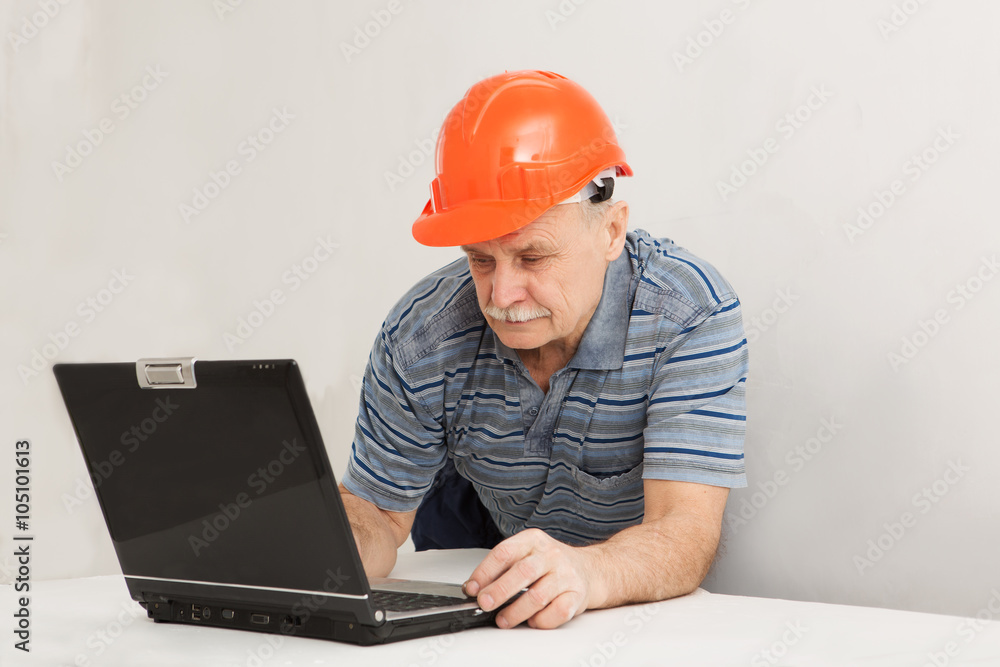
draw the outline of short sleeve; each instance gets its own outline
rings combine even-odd
[[[394,358],[388,333],[384,327],[372,349],[363,382],[352,450],[342,482],[350,492],[373,503],[383,510],[402,512],[415,510],[445,461],[447,450],[442,426],[417,396],[421,388],[410,386]]]
[[[722,303],[706,317],[684,329],[657,361],[647,409],[647,425],[644,431],[644,478],[695,482],[733,488],[746,486],[744,443],[746,419],[746,382],[748,370],[748,353],[739,300],[734,298]]]

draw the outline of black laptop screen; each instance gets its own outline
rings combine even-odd
[[[196,389],[141,389],[137,383],[135,364],[60,364],[55,371],[125,575],[130,576],[306,590],[327,590],[332,577],[340,593],[362,594],[368,591],[354,547],[341,536],[350,535],[342,508],[335,497],[338,492],[296,364],[290,361],[235,362],[195,362]]]

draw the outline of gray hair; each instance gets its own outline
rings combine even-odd
[[[592,203],[589,199],[579,202],[580,210],[582,219],[587,227],[593,227],[603,222],[607,212],[615,203],[614,199],[611,198],[597,203]]]

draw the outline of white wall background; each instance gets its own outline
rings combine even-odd
[[[716,264],[735,284],[744,304],[751,347],[747,464],[752,486],[731,496],[722,552],[705,586],[714,591],[967,614],[980,610],[1000,585],[996,429],[1000,285],[993,262],[1000,245],[996,213],[1000,142],[1000,6],[991,2],[724,0],[675,3],[591,1],[478,3],[367,0],[354,3],[234,1],[142,2],[12,0],[0,6],[0,449],[0,577],[10,579],[14,441],[27,437],[32,444],[35,577],[54,578],[117,572],[117,563],[50,369],[52,361],[130,361],[143,356],[194,355],[203,358],[295,357],[303,367],[335,469],[346,465],[361,372],[386,309],[418,278],[457,255],[416,245],[408,230],[426,199],[433,164],[424,154],[445,113],[473,82],[506,69],[539,68],[561,72],[589,88],[616,122],[636,178],[619,184],[636,226],[673,239]],[[275,288],[287,299],[245,342],[231,347],[223,339]],[[188,222],[179,210],[232,159],[242,171]],[[340,246],[297,290],[282,277],[311,254],[321,236]],[[295,116],[252,161],[239,146],[269,123],[276,108]],[[773,151],[736,191],[722,197],[717,184],[766,146]],[[70,149],[84,151],[104,118],[114,128],[68,173],[55,173]],[[859,207],[873,208],[898,179],[893,203],[866,228],[855,228]],[[98,314],[84,304],[102,296],[116,270],[133,277]],[[379,14],[392,20],[352,54],[343,51]],[[138,90],[149,67],[164,73],[154,89]],[[923,151],[934,164],[912,170]],[[794,133],[783,118],[799,113]]]

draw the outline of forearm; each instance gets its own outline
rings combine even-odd
[[[497,615],[497,625],[502,628],[514,627],[524,621],[537,628],[555,628],[587,609],[612,607],[635,602],[657,601],[686,594],[696,589],[707,573],[718,545],[728,489],[698,483],[663,480],[645,480],[644,485],[645,518],[642,524],[625,529],[603,543],[581,547],[568,546],[536,528],[523,530],[494,547],[465,583],[466,594],[477,596],[482,609],[491,611],[526,590]]]
[[[341,495],[367,576],[387,576],[395,566],[398,545],[397,538],[390,521],[382,510],[371,503],[341,488]]]
[[[718,543],[721,526],[697,515],[677,513],[623,530],[605,542],[581,548],[587,555],[593,588],[589,608],[613,607],[631,603],[656,601],[684,595],[696,589],[705,577],[714,557]]]

